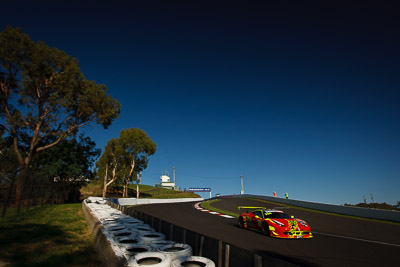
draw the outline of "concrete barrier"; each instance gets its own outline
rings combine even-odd
[[[328,204],[310,202],[291,199],[287,199],[283,198],[257,195],[246,194],[242,195],[235,195],[231,197],[242,197],[258,199],[286,204],[301,207],[317,210],[340,214],[373,219],[383,220],[396,222],[400,222],[400,212],[398,211],[381,210],[355,207],[344,206]]]
[[[154,204],[173,203],[188,202],[199,201],[203,201],[203,198],[186,198],[166,199],[146,199],[126,198],[111,198],[107,199],[107,200],[121,206],[133,205],[150,204]]]

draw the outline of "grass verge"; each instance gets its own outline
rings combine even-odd
[[[219,199],[213,199],[215,200],[206,201],[201,203],[201,206],[205,209],[206,209],[217,212],[227,215],[230,215],[236,218],[240,217],[238,213],[234,213],[227,211],[216,208],[211,205],[213,203],[220,201]]]
[[[16,214],[11,213],[0,220],[0,266],[99,266],[101,263],[97,256],[94,246],[89,226],[83,214],[81,202],[76,204],[69,204],[55,205],[35,208]]]
[[[157,187],[149,185],[140,184],[139,187],[140,198],[164,199],[177,198],[201,198],[201,196],[193,192],[185,192],[172,190],[170,189]],[[84,187],[80,191],[83,199],[84,199],[90,196],[102,197],[102,185],[98,183],[90,183]],[[123,187],[120,185],[112,185],[108,190],[107,197],[116,198],[122,197],[122,193]],[[136,194],[137,184],[130,184],[128,188],[128,196],[136,198]]]

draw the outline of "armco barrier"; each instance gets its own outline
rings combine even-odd
[[[157,231],[166,235],[166,238],[173,241],[190,245],[193,249],[194,255],[206,257],[214,261],[217,267],[248,267],[283,266],[298,266],[296,260],[282,259],[264,254],[258,254],[254,252],[234,246],[211,237],[205,236],[162,220],[154,216],[134,210],[133,208],[127,208],[113,203],[109,203],[112,207],[120,209],[124,213],[141,220],[152,227]]]
[[[330,204],[316,203],[297,200],[274,197],[255,195],[247,194],[242,195],[235,195],[231,197],[243,197],[250,198],[259,199],[291,205],[323,211],[334,213],[359,217],[398,222],[400,222],[400,212],[396,211],[383,210],[373,209],[354,207],[334,205]]]

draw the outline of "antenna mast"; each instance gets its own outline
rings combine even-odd
[[[241,180],[241,195],[245,194],[244,193],[243,177],[243,175],[240,176]]]
[[[173,166],[173,181],[175,185],[175,166]]]

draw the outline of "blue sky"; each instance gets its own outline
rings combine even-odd
[[[157,150],[143,174],[143,183],[155,185],[164,171],[172,172],[172,167],[176,166],[176,183],[182,187],[211,187],[213,195],[218,192],[224,195],[240,193],[240,175],[244,175],[244,193],[270,195],[275,191],[282,198],[287,191],[290,198],[334,204],[361,203],[364,195],[370,203],[371,192],[376,201],[394,204],[400,200],[400,87],[399,76],[400,70],[398,5],[388,1],[361,2],[357,5],[315,2],[285,1],[278,4],[274,1],[112,1],[6,1],[2,5],[1,27],[8,25],[20,27],[36,41],[41,40],[66,52],[79,60],[81,69],[86,78],[106,85],[110,94],[122,104],[120,117],[107,131],[94,125],[83,129],[102,149],[109,139],[117,137],[122,129],[134,127],[144,129],[157,145]]]

